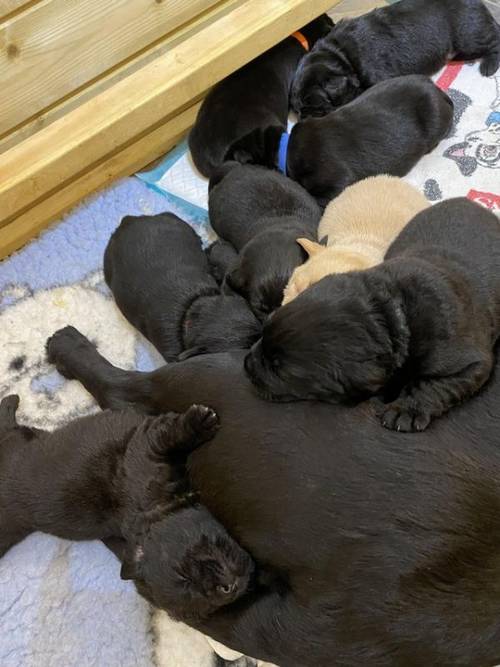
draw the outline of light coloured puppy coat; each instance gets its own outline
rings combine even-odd
[[[284,292],[283,305],[289,302],[310,286],[329,274],[368,269],[383,261],[387,249],[408,222],[419,212],[430,205],[424,196],[411,185],[399,178],[387,175],[380,175],[362,180],[349,187],[328,205],[320,222],[318,230],[318,240],[327,239],[327,246],[305,239],[296,239],[309,256],[308,260],[294,271]]]

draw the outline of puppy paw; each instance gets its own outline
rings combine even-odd
[[[219,419],[217,413],[211,408],[201,405],[194,404],[184,413],[184,421],[195,434],[198,440],[204,442],[213,438],[219,427]]]
[[[74,375],[71,369],[71,360],[80,355],[85,350],[89,348],[95,349],[91,342],[75,328],[71,326],[67,326],[55,332],[47,341],[46,346],[47,358],[50,363],[54,364],[60,374],[69,379],[73,379]]]
[[[431,418],[430,414],[414,406],[403,400],[398,400],[384,406],[377,411],[383,426],[388,429],[403,432],[420,432],[426,429],[431,422]]]

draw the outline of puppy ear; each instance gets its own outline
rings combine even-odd
[[[126,554],[120,570],[120,578],[123,580],[133,580],[139,578],[140,574],[140,565],[142,562],[144,556],[144,552],[142,546],[136,546],[133,552]]]
[[[299,238],[295,240],[303,249],[309,257],[311,257],[324,250],[324,246],[316,242],[310,240],[306,238]]]

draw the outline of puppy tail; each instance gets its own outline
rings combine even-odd
[[[224,179],[226,175],[236,167],[240,166],[239,162],[232,160],[228,160],[224,162],[214,170],[211,177],[209,181],[209,191]]]

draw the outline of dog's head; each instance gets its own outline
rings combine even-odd
[[[161,519],[150,524],[137,540],[124,560],[121,571],[121,579],[132,579],[141,595],[156,607],[164,609],[175,618],[186,621],[206,618],[220,607],[231,603],[247,592],[253,578],[254,564],[249,554],[238,545],[225,530],[203,506],[196,505],[177,510]]]
[[[326,55],[319,51],[313,50],[309,55],[304,57],[300,63],[297,72],[292,88],[291,99],[291,105],[301,119],[309,117],[322,117],[339,107],[346,104],[356,98],[362,91],[360,82],[352,66],[344,56],[336,50],[332,53],[330,49]]]
[[[228,286],[247,300],[252,310],[261,321],[281,305],[285,288],[295,268],[304,262],[306,255],[302,248],[295,242],[294,233],[288,234],[282,229],[271,229],[258,235],[244,246],[240,254],[240,259],[236,267],[225,277]]]
[[[265,324],[262,338],[252,348],[245,360],[245,369],[259,392],[268,399],[279,401],[313,399],[341,402],[357,402],[380,392],[406,359],[409,336],[401,302],[390,293],[385,284],[375,284],[367,278],[369,271],[326,277],[276,312]]]
[[[287,304],[312,285],[318,282],[327,275],[362,270],[371,266],[366,256],[333,246],[328,247],[308,239],[299,238],[297,242],[307,254],[309,258],[305,263],[295,269],[284,291],[283,305]]]

